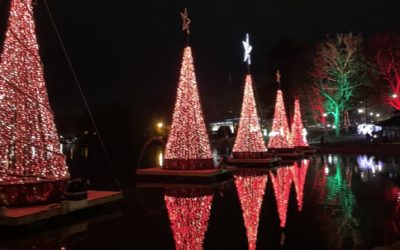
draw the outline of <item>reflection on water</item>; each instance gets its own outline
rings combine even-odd
[[[296,193],[296,197],[297,201],[298,211],[302,211],[303,205],[303,194],[304,186],[307,174],[307,172],[309,165],[309,159],[304,159],[300,161],[301,165],[299,167],[296,161],[293,168],[293,179],[295,187]]]
[[[293,178],[293,166],[284,166],[279,168],[275,171],[270,171],[270,176],[272,183],[276,200],[277,207],[280,221],[280,225],[283,229],[286,225],[287,209],[289,200],[290,190],[291,185]]]
[[[311,158],[298,161],[274,169],[242,170],[235,173],[233,178],[221,184],[211,184],[188,183],[184,185],[176,183],[162,183],[155,188],[154,184],[126,190],[125,199],[121,208],[124,212],[120,220],[105,221],[102,226],[85,228],[84,242],[91,242],[87,246],[68,244],[59,240],[59,232],[53,229],[49,230],[56,243],[56,247],[66,246],[68,250],[83,249],[249,249],[366,249],[400,243],[400,190],[399,185],[400,159],[363,156],[318,155]],[[0,249],[35,249],[35,242],[52,242],[48,235],[28,235],[31,240],[9,240],[0,229]],[[24,247],[20,248],[21,242],[25,242]]]
[[[207,230],[213,198],[213,190],[190,188],[170,188],[166,190],[164,198],[167,209],[173,235],[175,242],[176,249],[203,249],[203,244],[205,233]]]
[[[339,246],[354,245],[362,245],[359,232],[359,223],[354,214],[354,210],[356,205],[356,200],[352,190],[352,177],[353,173],[348,164],[345,168],[342,168],[342,162],[340,159],[335,162],[334,170],[326,179],[326,183],[327,193],[325,201],[325,209],[329,210],[331,214],[335,219],[331,225],[335,228],[336,236],[337,239],[332,243]]]
[[[253,170],[244,170],[239,172],[234,175],[236,187],[241,206],[247,236],[248,244],[248,249],[251,250],[256,249],[257,236],[258,230],[259,221],[259,217],[263,200],[265,189],[268,177],[267,171]]]

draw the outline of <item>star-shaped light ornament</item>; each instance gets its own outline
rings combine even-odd
[[[190,25],[191,20],[189,19],[187,9],[185,8],[183,13],[179,13],[181,14],[183,24],[182,25],[182,31],[186,31],[187,35],[191,34],[190,33],[189,25]]]
[[[244,41],[242,41],[245,52],[244,50],[244,62],[247,62],[248,65],[252,64],[251,63],[251,58],[250,54],[252,50],[252,47],[249,42],[249,35],[247,32],[246,36],[246,40]]]

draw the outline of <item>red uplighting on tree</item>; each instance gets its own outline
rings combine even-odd
[[[324,106],[324,101],[319,88],[314,85],[313,84],[310,88],[310,95],[307,95],[307,96],[309,107],[310,112],[315,123],[321,123],[324,128],[325,128],[326,124],[326,116],[325,118],[326,112]]]
[[[281,228],[284,228],[286,224],[287,210],[289,201],[290,189],[293,178],[293,172],[292,167],[287,166],[285,167],[281,167],[276,170],[276,175],[270,172],[270,176],[272,183],[277,204],[277,207],[280,220],[280,224]]]
[[[241,115],[237,135],[234,147],[232,152],[266,152],[267,150],[263,137],[261,129],[259,117],[257,113],[257,109],[254,94],[252,80],[250,75],[246,76]]]
[[[183,60],[180,75],[175,106],[172,119],[172,123],[170,132],[166,146],[164,165],[165,169],[180,169],[184,170],[197,169],[213,168],[213,164],[210,144],[205,124],[199,97],[191,49],[188,45],[184,50]]]
[[[290,132],[288,124],[286,112],[284,104],[282,91],[279,89],[277,92],[277,96],[274,113],[272,129],[269,135],[270,136],[268,144],[268,148],[293,148],[290,137]]]
[[[242,210],[243,216],[248,242],[248,249],[251,250],[256,249],[257,235],[258,231],[259,219],[260,213],[268,177],[266,173],[261,174],[256,171],[245,171],[235,174],[235,184],[237,189],[240,202]]]
[[[65,162],[65,157],[61,152],[60,142],[54,121],[53,111],[50,106],[43,74],[42,63],[39,54],[39,49],[35,32],[35,26],[33,14],[32,0],[12,0],[11,3],[7,29],[0,61],[0,179],[2,183],[13,183],[20,184],[36,182],[44,180],[67,180],[69,176],[68,169]],[[31,190],[36,195],[40,195],[37,190]]]
[[[371,39],[369,43],[371,48],[375,52],[373,56],[375,60],[376,67],[379,73],[379,77],[386,81],[387,84],[381,88],[383,91],[383,97],[384,101],[395,109],[400,110],[400,42],[400,35],[392,33],[379,33]]]
[[[302,161],[301,159],[301,163],[300,168],[297,163],[296,161],[293,168],[293,180],[296,192],[296,197],[297,201],[298,211],[302,211],[303,205],[303,194],[306,177],[309,164],[309,160],[307,159],[303,159]]]
[[[166,194],[164,196],[173,235],[175,242],[176,250],[184,250],[189,249],[198,250],[203,249],[203,244],[208,225],[213,198],[213,194],[205,195],[172,195]]]
[[[299,99],[297,97],[295,100],[294,113],[294,115],[291,130],[291,135],[292,145],[296,147],[300,147],[309,146],[309,145],[306,138],[306,132],[303,125],[300,107]]]

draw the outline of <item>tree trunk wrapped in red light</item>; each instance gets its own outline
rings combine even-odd
[[[235,175],[235,184],[237,189],[240,202],[242,210],[244,222],[246,228],[246,232],[248,241],[248,249],[251,250],[256,249],[257,235],[258,231],[259,219],[260,213],[268,177],[266,172],[258,171],[242,171]]]
[[[287,166],[285,167],[281,167],[276,170],[276,175],[270,172],[270,176],[272,183],[277,204],[277,207],[280,220],[280,224],[281,228],[284,228],[286,224],[287,210],[289,201],[290,189],[293,178],[293,172],[292,167]]]
[[[267,150],[262,134],[259,118],[256,105],[251,76],[247,74],[245,84],[242,107],[241,114],[238,131],[233,150],[234,158],[244,158],[248,155],[250,155],[254,158],[262,158],[266,157],[263,155]]]
[[[293,148],[290,138],[290,132],[287,119],[287,116],[283,99],[283,95],[280,89],[277,92],[277,96],[274,113],[272,129],[269,135],[270,136],[268,144],[268,148]]]
[[[189,46],[184,49],[183,59],[177,93],[176,101],[172,119],[172,124],[166,147],[164,165],[165,169],[178,169],[182,170],[203,169],[213,168],[213,164],[211,150],[199,97],[192,56],[191,48]]]
[[[213,193],[208,190],[203,190],[182,188],[174,189],[167,189],[164,197],[172,230],[176,248],[178,250],[184,250],[188,249],[193,250],[199,250],[203,249],[203,244],[208,225],[213,198]]]
[[[40,202],[52,199],[53,189],[62,188],[69,176],[68,169],[65,163],[65,158],[60,149],[60,145],[53,114],[49,103],[37,41],[33,16],[32,0],[11,0],[10,12],[0,64],[0,173],[1,185],[0,190],[3,195],[0,199],[0,205],[13,205]],[[41,182],[45,183],[46,188],[38,186]],[[46,190],[41,193],[37,190]],[[55,182],[49,185],[51,181]]]
[[[296,197],[297,201],[298,211],[302,211],[303,205],[304,184],[305,184],[306,177],[309,164],[309,160],[307,159],[303,159],[302,161],[301,159],[301,164],[300,168],[297,163],[296,161],[293,168],[293,180],[296,192]]]
[[[309,146],[309,145],[306,138],[303,124],[302,119],[299,100],[297,97],[295,100],[294,113],[294,115],[291,129],[292,137],[291,135],[292,145],[295,147],[305,147]]]

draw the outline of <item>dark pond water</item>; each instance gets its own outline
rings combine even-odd
[[[399,186],[400,159],[353,156],[323,155],[316,156],[277,168],[264,170],[243,170],[236,173],[232,179],[212,184],[191,184],[165,183],[160,187],[152,187],[141,184],[126,190],[124,200],[112,207],[84,211],[62,219],[48,221],[45,225],[19,231],[7,232],[2,229],[0,237],[0,249],[194,249],[369,249],[380,246],[391,245],[392,249],[399,249],[400,233],[400,190]]]

